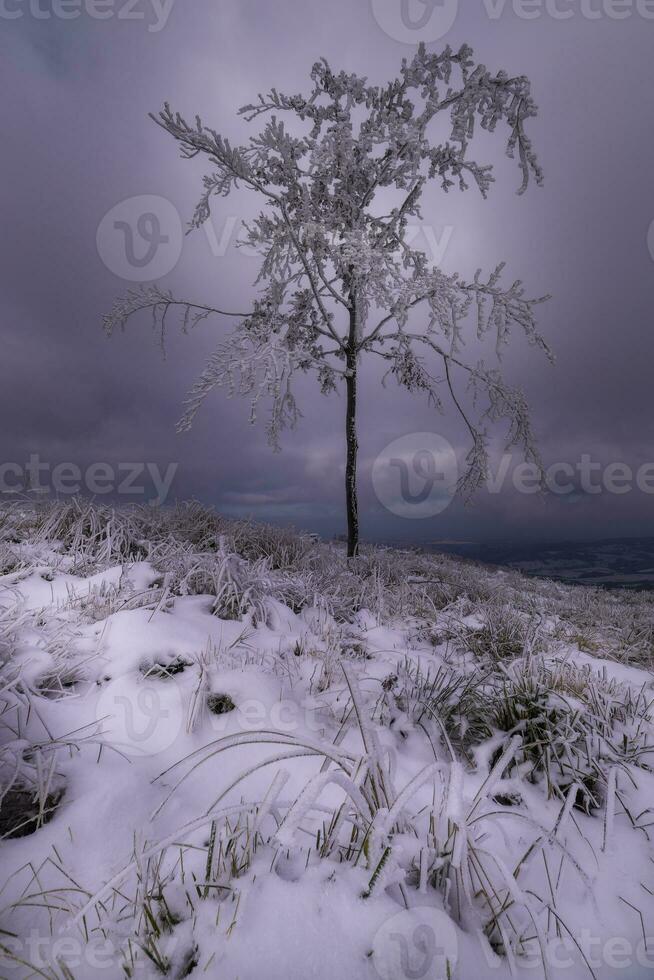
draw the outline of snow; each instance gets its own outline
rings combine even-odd
[[[4,669],[2,785],[8,791],[23,762],[40,770],[35,779],[66,790],[51,819],[31,834],[2,840],[2,975],[89,978],[123,976],[159,977],[163,962],[170,977],[280,978],[525,977],[549,976],[646,977],[654,970],[654,856],[650,839],[654,778],[647,765],[652,732],[651,675],[645,654],[618,657],[612,632],[603,651],[581,652],[569,619],[581,592],[438,561],[436,574],[519,591],[541,606],[539,646],[530,656],[551,671],[570,664],[610,699],[613,730],[600,749],[593,725],[604,711],[568,690],[569,704],[587,720],[589,755],[602,761],[598,805],[590,815],[573,805],[575,789],[549,796],[543,778],[529,779],[530,763],[522,755],[525,722],[511,733],[496,729],[464,753],[451,727],[445,739],[437,712],[418,712],[409,679],[479,668],[464,639],[484,625],[484,599],[455,600],[429,616],[391,615],[366,607],[344,621],[318,603],[293,611],[271,591],[261,622],[248,613],[229,621],[212,613],[216,596],[161,593],[162,569],[150,560],[108,563],[86,575],[75,574],[60,543],[21,544],[22,569],[0,578],[0,602],[9,650]],[[513,906],[490,944],[483,931],[490,918],[469,868],[487,869]],[[484,667],[497,679],[528,670],[520,657],[497,663],[490,656]],[[209,694],[227,695],[235,707],[218,715],[209,710]],[[355,826],[369,826],[368,842],[349,843]],[[622,737],[638,742],[638,753],[624,754]]]

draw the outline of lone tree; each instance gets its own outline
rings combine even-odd
[[[420,201],[428,181],[439,181],[442,189],[477,187],[485,199],[493,181],[492,166],[477,163],[468,156],[477,124],[492,133],[499,124],[507,127],[507,156],[517,156],[523,194],[532,176],[540,184],[543,177],[524,123],[537,113],[527,78],[492,73],[474,62],[470,47],[429,54],[422,44],[411,61],[404,60],[398,77],[383,86],[369,85],[366,78],[344,72],[334,73],[324,59],[312,66],[310,95],[284,95],[275,89],[238,111],[250,122],[266,119],[260,131],[243,146],[236,146],[197,119],[191,124],[167,105],[154,120],[179,143],[184,158],[206,155],[212,166],[189,230],[198,228],[209,218],[212,197],[225,197],[240,186],[261,197],[264,208],[251,224],[244,223],[243,241],[263,256],[258,278],[260,293],[249,313],[237,313],[178,299],[155,284],[127,294],[104,320],[109,334],[139,310],[148,309],[163,332],[170,308],[182,308],[184,330],[215,314],[238,319],[237,327],[216,349],[190,393],[178,430],[187,430],[208,393],[218,385],[251,398],[253,421],[261,398],[271,399],[268,438],[276,449],[281,429],[294,425],[300,415],[292,389],[294,373],[314,371],[322,394],[346,386],[346,495],[349,557],[357,554],[359,537],[357,491],[357,382],[362,355],[372,353],[386,361],[388,374],[410,391],[423,393],[442,411],[444,391],[465,421],[472,442],[459,488],[470,493],[486,479],[488,463],[487,422],[507,421],[509,446],[520,445],[527,458],[538,463],[523,392],[507,384],[497,369],[465,361],[461,354],[466,320],[472,320],[479,339],[492,332],[498,358],[514,326],[523,331],[529,341],[550,353],[535,324],[534,307],[548,297],[526,299],[520,281],[501,285],[502,264],[484,278],[480,269],[470,281],[431,265],[425,253],[407,243],[410,219],[421,219]],[[476,396],[483,395],[483,408],[471,415],[454,392],[455,375],[466,377]],[[434,142],[429,133],[439,117],[446,120],[447,140]],[[292,117],[292,132],[285,127],[284,116]]]

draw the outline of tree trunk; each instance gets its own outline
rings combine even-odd
[[[346,447],[347,447],[345,484],[348,533],[347,550],[348,558],[356,557],[359,549],[358,502],[357,491],[357,465],[358,445],[356,427],[357,385],[356,313],[356,309],[351,309],[349,342],[346,354],[346,392],[347,396],[346,417]]]

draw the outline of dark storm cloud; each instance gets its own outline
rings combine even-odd
[[[170,325],[165,362],[146,316],[110,342],[101,331],[101,314],[130,286],[104,266],[95,247],[99,222],[112,207],[136,194],[166,197],[187,221],[199,192],[202,166],[181,161],[169,139],[146,118],[165,101],[240,140],[246,129],[233,110],[271,84],[288,91],[304,90],[309,67],[318,56],[379,82],[394,74],[412,47],[387,35],[372,14],[370,0],[287,0],[273,4],[258,0],[177,0],[158,30],[153,5],[141,0],[142,19],[121,19],[117,0],[110,19],[96,20],[81,3],[80,17],[64,22],[44,0],[39,9],[54,16],[35,18],[28,4],[7,0],[0,9],[21,10],[20,18],[3,20],[0,37],[3,139],[0,198],[3,232],[0,292],[3,379],[0,391],[2,461],[23,460],[32,451],[51,461],[148,460],[180,462],[174,493],[213,502],[226,511],[332,531],[342,529],[342,398],[321,399],[305,381],[299,386],[304,420],[278,455],[268,451],[262,427],[249,427],[247,405],[215,395],[184,438],[173,431],[183,396],[226,325],[206,322],[185,338]],[[540,114],[530,128],[546,173],[545,185],[517,198],[518,171],[496,144],[481,142],[497,163],[496,183],[485,203],[473,193],[428,194],[423,217],[445,248],[442,266],[469,275],[506,258],[508,276],[522,279],[532,295],[554,294],[540,312],[541,329],[558,355],[554,368],[518,337],[505,359],[505,372],[528,392],[545,462],[577,462],[586,453],[603,465],[622,460],[635,469],[654,457],[651,393],[654,264],[646,243],[654,208],[651,174],[654,103],[651,54],[654,24],[637,13],[617,21],[598,0],[594,5],[558,4],[574,16],[561,20],[544,10],[534,21],[519,16],[520,4],[461,4],[454,26],[433,48],[469,42],[487,66],[530,75]],[[410,432],[439,431],[464,454],[465,434],[459,423],[391,387],[382,390],[373,366],[363,380],[360,441],[364,533],[378,538],[424,540],[447,537],[576,537],[647,532],[653,497],[642,492],[537,496],[517,492],[509,479],[500,494],[480,493],[472,510],[457,502],[429,521],[411,521],[390,515],[373,494],[370,474],[375,457],[391,440]],[[202,230],[184,239],[180,260],[162,282],[176,293],[240,310],[251,297],[257,261],[232,247],[238,223],[252,208],[238,195],[215,208],[212,241]]]

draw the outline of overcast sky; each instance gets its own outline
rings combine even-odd
[[[253,298],[257,260],[233,247],[241,219],[253,212],[243,196],[218,201],[209,229],[178,240],[177,214],[185,226],[199,194],[202,167],[181,160],[171,139],[146,117],[165,102],[240,141],[246,129],[234,110],[271,86],[290,92],[306,90],[309,69],[317,57],[384,83],[424,37],[432,50],[468,43],[489,69],[529,75],[540,113],[529,127],[545,172],[545,184],[517,197],[517,166],[496,151],[496,182],[486,202],[476,194],[429,192],[424,210],[426,247],[436,244],[441,267],[468,276],[506,260],[509,279],[521,278],[532,295],[553,294],[539,312],[540,329],[558,356],[554,367],[517,336],[503,363],[509,379],[525,387],[544,461],[577,466],[585,456],[602,465],[591,478],[598,486],[611,463],[626,463],[634,475],[630,492],[590,492],[577,473],[575,491],[541,496],[516,491],[510,470],[500,493],[480,492],[471,508],[456,501],[434,516],[416,520],[396,515],[375,495],[371,475],[375,460],[395,438],[429,431],[447,439],[461,459],[467,448],[460,423],[392,386],[381,389],[376,366],[365,369],[360,402],[362,536],[394,541],[555,539],[651,534],[654,496],[636,485],[637,470],[654,459],[652,392],[654,280],[654,125],[654,2],[621,0],[466,1],[437,3],[433,10],[416,0],[402,0],[135,0],[63,0],[0,0],[0,80],[2,99],[0,295],[2,355],[0,462],[23,466],[34,453],[47,465],[146,462],[179,464],[171,495],[198,498],[226,512],[331,533],[343,531],[343,396],[318,396],[309,382],[300,386],[303,422],[283,438],[281,454],[269,451],[262,426],[249,426],[247,405],[217,393],[208,400],[191,433],[179,437],[174,429],[185,393],[227,325],[207,321],[188,337],[170,326],[165,362],[147,317],[110,341],[101,330],[101,315],[133,284],[122,277],[126,270],[147,279],[156,276],[178,295],[239,310]],[[160,215],[168,242],[144,273],[124,262],[128,233],[112,222],[133,224],[134,251],[143,257],[149,243],[138,240],[137,218],[146,210]],[[131,201],[144,195],[166,199],[149,208]]]

